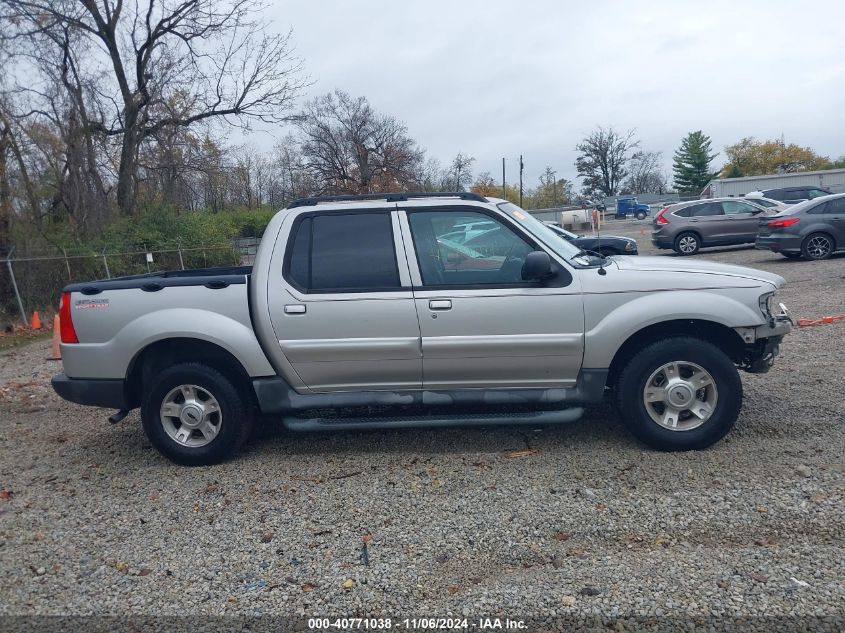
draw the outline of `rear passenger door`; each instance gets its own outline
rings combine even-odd
[[[721,204],[728,222],[726,226],[725,239],[734,243],[746,243],[755,241],[759,222],[758,217],[760,210],[748,203],[737,200],[738,201],[722,201]]]
[[[831,225],[831,231],[835,241],[835,245],[837,249],[841,249],[845,248],[845,197],[830,200],[825,204],[824,219]]]
[[[421,388],[422,368],[419,328],[405,255],[402,250],[397,214],[390,210],[345,210],[301,213],[286,220],[279,240],[286,245],[281,288],[268,288],[271,323],[284,356],[307,387],[313,391],[415,389]]]

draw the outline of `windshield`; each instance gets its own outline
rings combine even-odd
[[[579,256],[581,250],[562,238],[550,228],[516,205],[509,202],[498,203],[498,208],[512,217],[534,236],[540,240],[543,244],[565,259],[572,260]],[[584,257],[579,263],[588,263],[588,259]]]

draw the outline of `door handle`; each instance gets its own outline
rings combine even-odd
[[[291,304],[284,306],[284,310],[285,314],[302,314],[306,313],[306,306],[301,304]]]
[[[452,306],[451,300],[430,300],[429,305],[430,310],[450,310]]]

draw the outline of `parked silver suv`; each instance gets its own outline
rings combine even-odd
[[[646,443],[661,450],[701,449],[717,441],[731,429],[740,411],[743,387],[737,370],[768,371],[792,322],[772,299],[784,280],[778,275],[742,267],[657,257],[595,256],[563,240],[529,213],[506,201],[468,193],[396,194],[301,199],[276,215],[266,229],[253,267],[169,272],[67,285],[61,304],[63,374],[54,378],[53,387],[63,398],[82,404],[117,408],[116,422],[137,406],[149,441],[171,460],[186,464],[209,464],[228,457],[247,438],[254,420],[275,418],[294,431],[378,429],[464,425],[569,423],[581,417],[584,404],[600,402],[610,390],[628,428]],[[461,236],[477,229],[481,231],[466,241]]]
[[[673,249],[680,255],[693,255],[703,247],[753,243],[757,234],[759,216],[766,212],[765,208],[750,201],[733,198],[717,198],[713,199],[698,200],[670,205],[660,210],[653,219],[652,242],[659,249]]]

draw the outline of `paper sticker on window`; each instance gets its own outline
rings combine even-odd
[[[514,211],[513,214],[513,216],[517,218],[519,220],[525,220],[525,215],[519,211]]]

